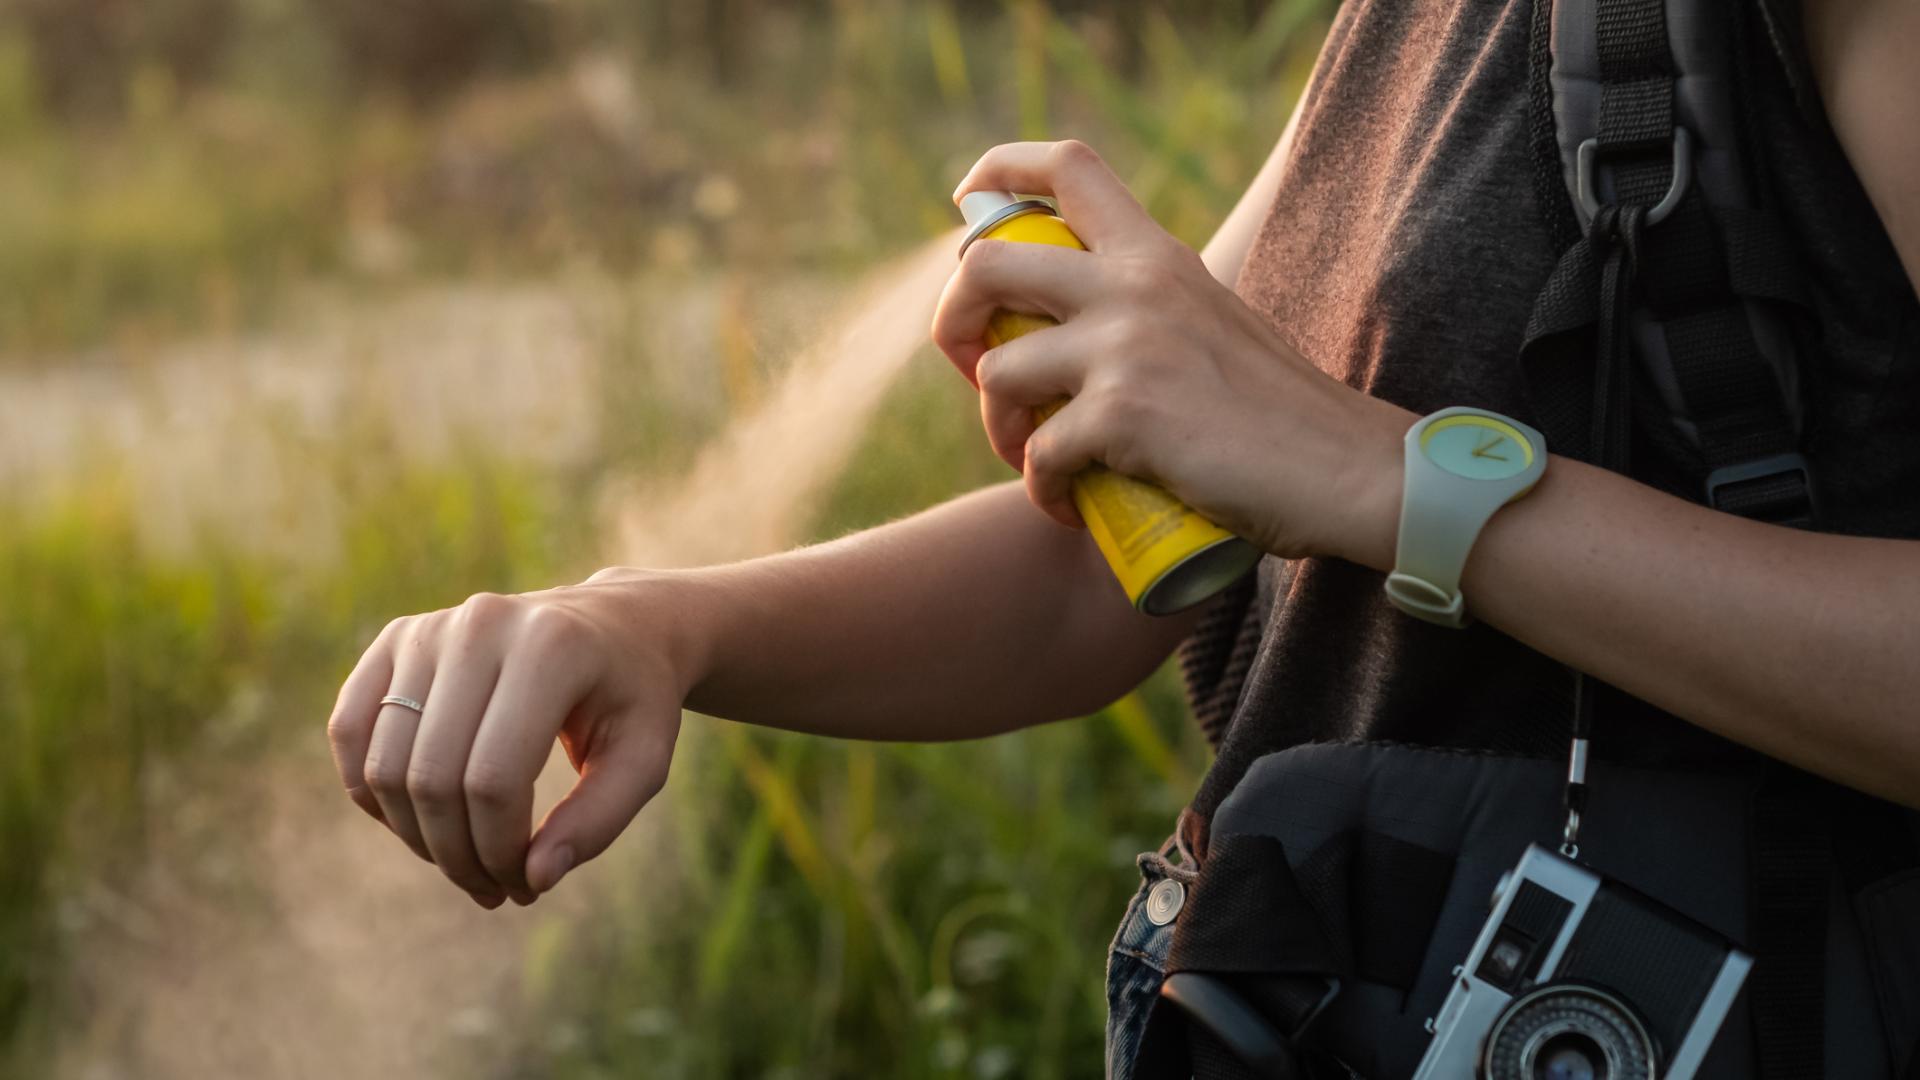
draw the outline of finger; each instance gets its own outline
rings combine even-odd
[[[584,762],[576,785],[549,813],[536,832],[526,861],[529,883],[542,894],[552,889],[571,869],[601,854],[641,809],[665,784],[677,724],[645,723],[653,718],[633,718],[609,723],[606,745],[596,747]],[[667,732],[664,736],[649,734],[655,731]]]
[[[518,900],[529,902],[536,893],[527,876],[535,783],[562,725],[588,689],[582,666],[573,660],[580,654],[566,647],[562,632],[537,630],[531,628],[525,646],[508,654],[474,740],[466,774],[467,806],[472,839],[480,862],[492,879],[508,886]]]
[[[470,753],[480,721],[500,670],[490,640],[465,628],[450,635],[441,652],[431,697],[426,700],[407,775],[407,789],[425,843],[435,863],[447,877],[486,907],[498,906],[512,890],[488,875],[478,856],[471,833],[467,806],[466,780]],[[532,895],[523,891],[521,898],[530,903]]]
[[[975,379],[974,366],[987,347],[988,324],[996,311],[1004,310],[1045,315],[1064,322],[1097,297],[1097,259],[1088,252],[1050,245],[981,240],[969,246],[955,274],[948,281],[937,306],[932,328],[933,341],[971,382]]]
[[[975,370],[981,392],[1030,409],[1080,393],[1090,365],[1101,353],[1103,346],[1101,330],[1083,321],[1033,331],[986,351]]]
[[[388,827],[422,859],[433,860],[424,840],[407,789],[407,774],[420,718],[418,711],[396,704],[380,704],[365,763],[365,779],[375,796]],[[434,682],[433,628],[410,619],[408,627],[396,636],[392,679],[382,694],[403,696],[424,704]]]
[[[1097,401],[1076,398],[1039,425],[1026,444],[1024,479],[1030,501],[1057,521],[1070,527],[1084,527],[1084,521],[1073,501],[1072,481],[1075,477],[1105,457],[1108,436],[1103,413]]]
[[[377,715],[381,707],[379,700],[391,683],[393,671],[392,640],[400,620],[388,624],[363,654],[343,684],[328,722],[329,745],[336,767],[349,798],[360,808],[378,821],[385,822],[378,800],[366,782],[365,765]]]
[[[1017,472],[1024,471],[1025,443],[1037,426],[1038,420],[1034,409],[990,394],[983,393],[979,395],[983,424],[990,444],[997,456]]]
[[[978,160],[953,194],[956,202],[964,195],[975,190],[1001,190],[1049,195],[1056,200],[1062,215],[1082,241],[1095,251],[1120,251],[1158,241],[1164,233],[1097,153],[1076,139],[1057,142],[1021,142],[995,146]]]
[[[987,351],[976,368],[984,425],[994,451],[1016,470],[1024,469],[1025,444],[1039,422],[1035,410],[1056,405],[1082,391],[1090,363],[1099,351],[1099,337],[1082,321],[1032,332]]]

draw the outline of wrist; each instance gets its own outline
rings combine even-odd
[[[611,568],[596,573],[583,587],[593,590],[591,601],[608,624],[619,628],[629,659],[647,658],[662,664],[676,700],[684,703],[708,677],[714,662],[719,634],[712,604],[703,602],[696,571]]]
[[[1360,451],[1353,456],[1354,472],[1347,482],[1352,516],[1346,549],[1339,554],[1348,561],[1385,573],[1392,570],[1395,563],[1405,475],[1404,434],[1419,419],[1414,413],[1381,401],[1382,408],[1375,411],[1374,420],[1363,429],[1366,433]]]

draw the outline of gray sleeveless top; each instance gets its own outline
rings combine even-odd
[[[1240,279],[1239,293],[1307,357],[1348,384],[1421,413],[1462,403],[1528,417],[1517,356],[1533,301],[1560,253],[1549,237],[1548,214],[1531,180],[1527,93],[1531,0],[1348,0],[1337,17],[1305,95],[1291,158]],[[1300,743],[1369,740],[1539,756],[1564,755],[1571,708],[1571,676],[1564,667],[1487,625],[1452,631],[1407,618],[1385,602],[1380,574],[1337,559],[1266,559],[1252,585],[1215,612],[1183,651],[1196,708],[1220,752],[1193,805],[1202,824],[1256,757]],[[1920,305],[1873,210],[1812,100],[1788,3],[1771,18],[1774,47],[1750,59],[1770,172],[1815,295],[1819,340],[1807,351],[1810,381],[1808,455],[1816,466],[1829,531],[1920,538]],[[1617,692],[1598,713],[1595,754],[1645,763],[1736,764],[1747,752]]]

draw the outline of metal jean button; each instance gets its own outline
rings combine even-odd
[[[1182,909],[1185,899],[1185,888],[1179,881],[1169,878],[1157,882],[1150,890],[1146,899],[1146,911],[1149,921],[1158,926],[1164,926],[1173,922]]]

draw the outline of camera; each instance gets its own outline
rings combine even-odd
[[[1536,845],[1502,878],[1492,897],[1493,909],[1436,1017],[1428,1022],[1434,1036],[1414,1077],[1420,1080],[1690,1080],[1702,1063],[1752,965],[1752,958],[1715,933],[1659,903]]]

